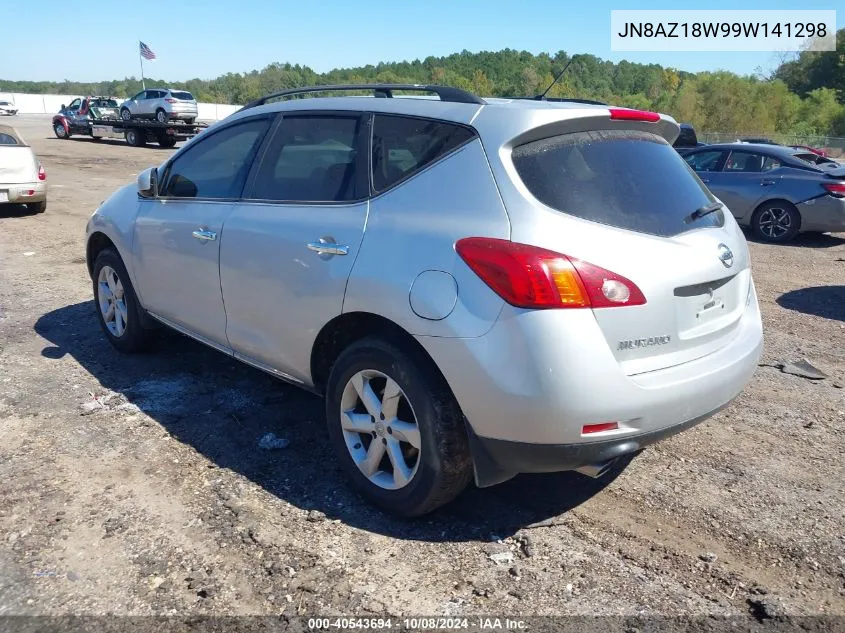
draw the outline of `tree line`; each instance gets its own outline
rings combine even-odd
[[[551,84],[556,73],[572,62],[548,96],[593,99],[624,106],[666,112],[679,121],[692,123],[700,132],[742,132],[809,137],[822,135],[845,136],[845,29],[838,30],[836,52],[804,52],[780,65],[770,77],[742,76],[726,71],[690,73],[655,64],[613,63],[588,54],[548,53],[533,54],[509,49],[493,52],[462,52],[443,57],[428,57],[423,60],[384,63],[318,73],[306,66],[278,63],[246,73],[229,73],[210,80],[194,79],[176,83],[147,78],[147,86],[168,86],[191,91],[199,101],[241,104],[275,91],[309,85],[339,83],[433,83],[459,87],[483,96],[529,96],[538,94]],[[141,90],[141,81],[132,76],[119,80],[88,83],[76,82],[0,81],[0,92],[79,94],[105,94],[127,98]]]

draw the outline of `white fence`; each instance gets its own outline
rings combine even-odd
[[[58,112],[63,104],[68,104],[76,98],[83,95],[28,94],[18,93],[0,93],[0,100],[8,100],[18,108],[20,114],[54,114]],[[202,120],[215,121],[224,118],[238,110],[242,106],[225,104],[203,103],[198,103],[198,118]]]

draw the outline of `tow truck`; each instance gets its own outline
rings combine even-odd
[[[130,146],[141,147],[153,142],[164,148],[172,148],[180,141],[188,140],[203,131],[209,125],[202,123],[187,123],[180,121],[170,121],[162,124],[154,120],[137,119],[125,120],[120,119],[118,101],[114,97],[96,96],[89,96],[75,99],[68,105],[63,105],[52,121],[53,131],[58,138],[67,139],[74,135],[90,136],[96,141],[106,138],[123,138]]]

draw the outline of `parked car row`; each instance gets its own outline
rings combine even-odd
[[[18,113],[18,109],[15,105],[10,102],[6,100],[0,100],[0,115],[5,116],[13,116]]]

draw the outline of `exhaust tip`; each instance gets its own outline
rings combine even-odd
[[[593,464],[589,464],[575,469],[575,471],[586,476],[596,479],[603,477],[610,469],[617,459],[612,459],[606,461]]]

